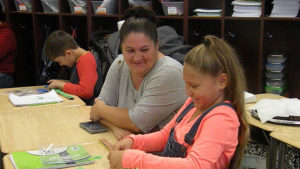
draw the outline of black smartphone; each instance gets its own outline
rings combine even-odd
[[[80,127],[82,128],[88,132],[92,134],[100,133],[102,132],[106,132],[107,130],[107,128],[102,125],[98,122],[94,122],[90,121],[88,122],[82,122],[80,123]]]

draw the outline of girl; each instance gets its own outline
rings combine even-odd
[[[192,49],[186,56],[183,71],[183,76],[186,88],[186,93],[189,97],[185,103],[171,121],[161,130],[154,133],[143,135],[131,135],[115,144],[113,148],[114,150],[109,153],[108,158],[112,169],[118,168],[161,169],[169,168],[172,169],[221,169],[228,168],[230,162],[238,164],[239,160],[231,160],[234,154],[241,155],[244,146],[248,138],[248,127],[244,111],[244,100],[245,80],[242,68],[234,51],[225,41],[213,36],[205,36],[203,44]],[[157,152],[162,151],[160,156],[145,152]]]

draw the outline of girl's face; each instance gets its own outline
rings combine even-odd
[[[198,72],[194,67],[188,64],[184,64],[183,73],[183,78],[185,82],[185,86],[186,94],[192,98],[195,107],[200,110],[203,111],[215,104],[224,101],[224,90],[227,85],[227,75],[224,73],[222,73],[216,77],[212,76],[211,75]]]
[[[143,76],[143,77],[147,75],[147,74],[152,68],[155,64],[158,59],[158,47],[157,43],[155,44],[150,38],[146,36],[142,33],[138,33],[132,32],[125,38],[122,44],[122,51],[124,58],[125,61],[129,68],[131,73],[134,75]]]

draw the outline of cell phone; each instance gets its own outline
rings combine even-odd
[[[107,130],[107,128],[102,125],[98,122],[94,122],[90,121],[88,122],[82,122],[80,123],[80,127],[82,128],[88,132],[92,134],[100,133],[102,132],[106,132]]]

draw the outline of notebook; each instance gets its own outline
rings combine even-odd
[[[21,106],[32,105],[36,105],[45,104],[62,102],[64,100],[60,98],[54,90],[52,90],[49,92],[40,94],[36,94],[21,96],[19,96],[13,93],[10,93],[9,98],[10,102],[15,106]]]
[[[53,169],[70,167],[84,165],[93,164],[94,162],[93,158],[88,154],[82,145],[74,145],[72,146],[57,148],[49,150],[40,150],[28,151],[14,152],[10,155],[10,159],[15,169],[27,169],[31,168],[38,169]]]

